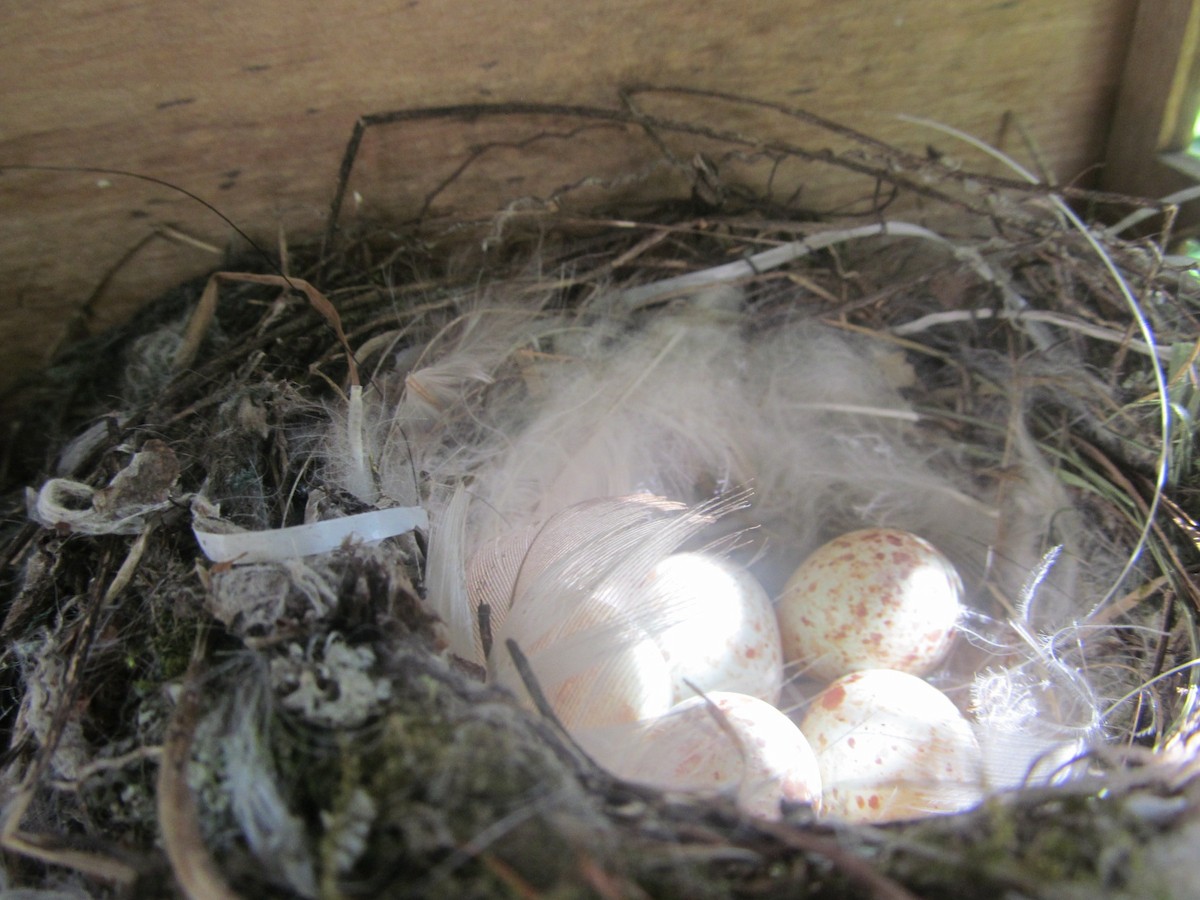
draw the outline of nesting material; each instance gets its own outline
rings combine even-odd
[[[186,892],[287,892],[299,896],[535,896],[584,888],[602,896],[909,895],[927,890],[972,898],[1032,890],[1014,871],[1087,888],[1112,882],[1089,841],[1119,826],[1137,834],[1114,865],[1134,884],[1146,833],[1167,842],[1192,812],[1197,597],[1188,507],[1200,486],[1190,452],[1197,391],[1193,275],[1153,244],[1071,224],[1073,213],[1044,190],[984,179],[864,141],[858,155],[830,156],[924,200],[901,215],[873,206],[872,220],[798,215],[739,184],[737,208],[657,211],[633,220],[517,205],[487,223],[482,268],[454,274],[462,237],[426,225],[404,265],[355,265],[379,250],[365,239],[307,270],[301,300],[258,303],[281,279],[255,275],[254,286],[192,292],[214,327],[189,326],[189,366],[139,388],[147,342],[131,334],[97,396],[13,494],[7,556],[17,574],[3,623],[11,712],[4,845],[22,859],[64,868],[89,885],[132,885],[166,859]],[[733,166],[761,161],[738,150],[721,159]],[[407,268],[428,275],[412,286],[394,276]],[[885,543],[907,566],[892,578]],[[760,148],[774,168],[787,150]]]

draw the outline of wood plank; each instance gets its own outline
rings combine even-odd
[[[1103,182],[1108,189],[1149,197],[1162,197],[1188,186],[1195,180],[1162,161],[1161,154],[1185,150],[1190,142],[1200,102],[1200,0],[1148,0],[1139,6],[1113,119]]]
[[[64,0],[53,4],[9,4],[0,38],[0,163],[115,167],[149,174],[194,191],[266,244],[283,227],[294,241],[320,232],[344,144],[358,115],[393,108],[482,101],[530,100],[615,106],[617,87],[637,81],[707,87],[796,104],[914,149],[945,140],[894,119],[899,112],[931,117],[993,141],[1007,112],[1017,114],[1060,180],[1086,179],[1101,158],[1135,0],[963,0],[951,5],[914,0],[770,0],[732,5],[695,0],[617,0],[604,4],[570,4],[555,0],[380,0],[334,4],[316,0],[209,0]],[[161,186],[94,174],[9,171],[0,174],[0,280],[7,293],[0,307],[0,389],[37,364],[74,331],[93,332],[123,318],[157,292],[216,263],[205,251],[153,237],[156,228],[169,224],[222,248],[231,242],[231,228],[199,205]],[[465,144],[501,134],[492,127],[426,123],[384,128],[366,138],[354,181],[365,210],[405,215]],[[647,161],[647,148],[595,132],[573,142],[495,154],[468,182],[471,203],[486,208],[565,179],[612,172]],[[796,123],[724,105],[695,103],[680,114],[768,136],[797,136]],[[1005,147],[1029,163],[1010,129]],[[807,196],[821,201],[823,185],[809,183]]]

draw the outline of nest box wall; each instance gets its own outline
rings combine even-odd
[[[936,137],[894,120],[899,112],[932,118],[1001,145],[1030,163],[1020,131],[1038,147],[1040,162],[1061,181],[1085,179],[1102,158],[1136,0],[965,0],[948,6],[915,0],[771,0],[742,4],[671,0],[579,4],[550,0],[402,0],[333,4],[310,0],[180,2],[69,0],[54,4],[9,4],[0,33],[0,164],[109,167],[152,175],[202,196],[259,240],[273,246],[281,229],[292,242],[320,233],[335,185],[337,165],[354,122],[363,114],[408,107],[520,100],[616,107],[618,87],[638,82],[722,90],[799,106],[879,137],[919,148]],[[165,187],[107,174],[9,170],[0,175],[0,390],[46,360],[63,341],[105,328],[169,286],[218,265],[231,228],[196,203]],[[371,209],[401,214],[419,204],[430,172],[444,171],[453,144],[480,138],[449,133],[445,123],[417,122],[383,128],[365,138],[355,186]],[[481,208],[519,192],[520,182],[554,157],[546,152],[505,157],[505,183],[473,182]],[[623,162],[602,139],[572,144],[574,172],[609,171]],[[685,108],[672,114],[731,127],[748,126],[733,106]],[[785,135],[796,124],[778,117],[755,122],[751,133]]]

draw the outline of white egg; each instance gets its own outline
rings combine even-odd
[[[961,582],[952,564],[928,542],[906,531],[875,528],[848,533],[820,547],[791,575],[779,599],[777,609],[785,659],[801,671],[828,680],[855,670],[886,668],[918,674],[928,673],[945,657],[961,613]]]
[[[663,714],[672,704],[671,672],[657,643],[646,633],[635,626],[621,612],[606,604],[594,601],[570,614],[538,604],[516,604],[501,628],[489,659],[489,680],[510,690],[530,708],[534,706],[506,643],[511,637],[524,655],[540,689],[562,724],[569,730],[636,722]],[[549,624],[557,618],[560,628]]]
[[[494,640],[515,600],[528,594],[545,594],[547,578],[559,577],[568,592],[578,585],[581,575],[595,586],[597,571],[587,571],[591,560],[606,560],[605,552],[594,554],[596,548],[610,549],[620,532],[683,510],[683,505],[645,494],[591,500],[562,509],[546,520],[516,526],[500,535],[481,540],[466,562],[465,581],[470,628],[478,660],[484,658],[483,636],[480,632],[480,608],[487,607],[487,623]]]
[[[532,674],[562,724],[571,729],[631,722],[660,715],[672,704],[671,675],[661,649],[639,623],[629,594],[645,568],[623,575],[631,558],[630,535],[655,531],[665,514],[683,509],[681,505],[645,495],[592,500],[560,511],[539,526],[530,526],[481,545],[467,572],[468,599],[477,613],[480,603],[488,603],[494,626],[488,664],[490,680],[508,688],[528,705],[533,705],[506,643],[512,639],[528,660]]]
[[[632,728],[583,731],[577,735],[582,745],[602,764],[620,777],[667,791],[675,791],[706,797],[733,795],[740,810],[747,815],[778,820],[783,801],[792,804],[819,803],[821,792],[817,759],[803,734],[788,717],[766,702],[745,694],[714,691],[705,697],[694,697],[679,704],[657,720]]]
[[[701,553],[676,553],[658,562],[645,580],[626,600],[628,613],[653,636],[671,669],[674,703],[696,696],[696,692],[727,691],[751,695],[772,704],[778,699],[783,678],[781,642],[775,612],[767,594],[749,572],[725,560]]]
[[[919,677],[893,670],[877,669],[851,673],[837,680],[814,699],[800,726],[817,756],[822,780],[822,813],[847,822],[885,822],[966,810],[978,804],[983,798],[983,758],[971,726],[949,698]]]

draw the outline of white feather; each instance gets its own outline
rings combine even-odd
[[[467,596],[465,542],[466,518],[469,502],[469,496],[464,486],[460,485],[452,491],[449,502],[445,503],[430,531],[429,552],[426,567],[426,585],[432,611],[440,618],[445,630],[445,637],[450,650],[464,659],[482,663],[482,656],[477,650],[477,625],[472,620],[472,609]]]

